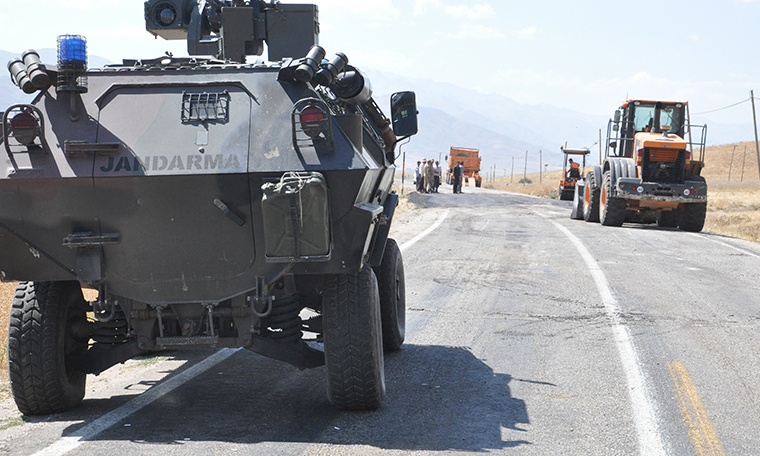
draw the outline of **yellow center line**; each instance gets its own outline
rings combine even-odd
[[[724,452],[698,393],[684,364],[679,362],[668,362],[667,364],[675,385],[680,401],[680,409],[689,432],[689,436],[699,456],[725,456]]]

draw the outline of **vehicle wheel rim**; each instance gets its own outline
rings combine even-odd
[[[585,202],[584,209],[587,207],[588,207],[590,200],[590,189],[588,183],[584,189],[584,204]]]

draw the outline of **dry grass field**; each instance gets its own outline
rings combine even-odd
[[[10,392],[7,380],[8,375],[6,367],[7,363],[7,350],[6,346],[8,322],[9,320],[10,307],[16,287],[16,283],[11,282],[7,283],[0,283],[0,399],[8,397]]]

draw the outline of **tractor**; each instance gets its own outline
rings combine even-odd
[[[571,149],[560,147],[564,155],[563,172],[559,187],[559,192],[560,200],[572,200],[574,195],[576,183],[582,178],[582,174],[586,166],[586,156],[590,154],[590,150],[585,148],[581,149]],[[582,165],[569,156],[581,156]]]
[[[571,217],[610,226],[621,226],[624,222],[657,223],[660,227],[675,228],[690,232],[701,232],[705,222],[707,199],[707,183],[700,174],[703,167],[707,125],[691,125],[687,102],[629,100],[618,109],[608,124],[605,158],[602,164],[594,166],[576,186]]]

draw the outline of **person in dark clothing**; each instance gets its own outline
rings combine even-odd
[[[423,172],[422,162],[418,161],[417,163],[417,167],[415,169],[415,180],[416,188],[419,193],[422,193],[424,188],[422,170]]]
[[[453,169],[453,193],[461,193],[461,189],[463,173],[463,167],[461,166],[461,162],[457,162],[457,165]]]

